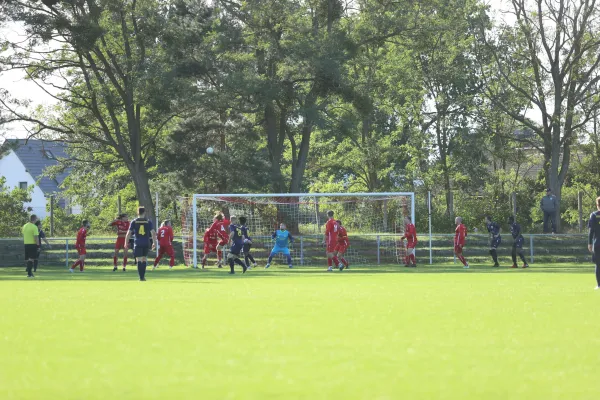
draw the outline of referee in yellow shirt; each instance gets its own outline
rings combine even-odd
[[[39,238],[39,232],[38,227],[34,224],[38,219],[36,215],[31,215],[30,222],[25,224],[22,229],[24,239],[25,259],[27,262],[27,270],[28,278],[33,278],[34,276],[32,270],[33,270],[34,262],[38,256]]]

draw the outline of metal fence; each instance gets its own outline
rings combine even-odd
[[[592,261],[587,249],[587,235],[579,234],[561,234],[553,235],[531,234],[525,236],[524,251],[530,263],[543,262],[581,262]],[[404,248],[399,240],[400,236],[392,234],[350,235],[351,244],[345,256],[351,264],[359,265],[403,264]],[[436,234],[430,236],[420,236],[417,248],[417,257],[422,265],[425,261],[431,263],[446,263],[456,261],[453,251],[453,234]],[[323,264],[325,248],[322,242],[322,235],[306,235],[297,237],[290,249],[295,265],[316,265]],[[44,245],[40,260],[47,265],[63,265],[67,268],[78,258],[74,238],[47,238],[53,248],[48,249]],[[92,265],[112,263],[115,237],[89,237],[87,241],[87,264]],[[23,262],[23,247],[21,238],[0,239],[0,266],[15,266]],[[468,259],[476,262],[489,260],[489,239],[487,235],[479,234],[469,234],[465,248],[465,254]],[[261,259],[267,259],[273,244],[271,237],[258,237],[254,238],[253,252],[255,257]],[[504,234],[498,250],[500,257],[509,257],[513,240],[510,234]],[[183,260],[183,251],[180,240],[174,243],[178,260]],[[283,256],[278,256],[276,260],[283,260]],[[152,257],[156,254],[152,252],[148,257]],[[130,250],[130,259],[134,258]]]

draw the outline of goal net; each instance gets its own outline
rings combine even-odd
[[[271,235],[284,222],[294,239],[290,249],[294,266],[327,266],[323,238],[328,209],[334,211],[334,219],[341,221],[348,233],[350,245],[344,257],[351,265],[364,266],[384,264],[404,264],[405,250],[400,238],[404,232],[404,217],[409,216],[414,221],[414,193],[400,193],[261,194],[196,194],[192,197],[181,198],[182,237],[185,265],[198,266],[203,254],[203,236],[206,229],[212,224],[215,213],[220,211],[228,218],[233,215],[238,217],[245,216],[252,241],[252,254],[260,265],[264,265],[274,244]],[[273,259],[273,265],[288,265],[282,254]],[[210,254],[208,266],[216,262],[216,255]],[[224,258],[228,252],[224,248]]]

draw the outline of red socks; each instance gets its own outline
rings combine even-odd
[[[461,261],[464,266],[468,265],[467,264],[467,262],[464,256],[461,254],[462,255],[457,255],[457,258]]]
[[[117,256],[114,256],[113,259],[114,264],[114,268],[118,267],[117,266]]]
[[[124,256],[123,263],[123,268],[126,268],[127,264],[127,260],[128,260],[127,256]]]

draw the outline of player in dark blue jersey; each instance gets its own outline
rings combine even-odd
[[[589,231],[588,240],[588,249],[592,254],[592,259],[596,266],[595,271],[597,283],[596,290],[600,289],[600,196],[596,200],[597,210],[591,213],[588,224]]]
[[[521,226],[515,220],[514,216],[509,216],[508,221],[510,228],[511,234],[513,238],[512,251],[511,255],[513,264],[511,268],[518,268],[517,263],[517,257],[517,253],[523,262],[523,268],[528,268],[529,266],[526,261],[524,255],[523,250],[524,238],[521,232]]]
[[[485,221],[487,229],[490,235],[490,250],[489,252],[493,259],[494,263],[493,267],[499,267],[497,252],[497,249],[501,242],[500,227],[497,223],[492,220],[491,216],[486,216]]]
[[[153,250],[157,241],[155,232],[152,221],[145,217],[145,207],[138,207],[138,217],[131,222],[125,241],[127,245],[131,236],[134,235],[134,255],[136,259],[140,281],[145,281],[145,275],[147,264],[147,256],[151,245]]]
[[[244,237],[241,228],[237,224],[237,219],[235,216],[231,216],[230,219],[229,232],[230,230],[229,243],[229,252],[227,256],[230,268],[229,274],[235,274],[234,267],[236,263],[243,267],[243,273],[245,273],[247,269],[246,264],[241,261],[240,257],[243,247],[244,242]]]
[[[240,224],[240,228],[242,233],[243,239],[243,249],[244,259],[247,269],[251,269],[250,261],[255,268],[257,265],[251,253],[252,242],[248,228],[246,226],[247,219],[243,216],[239,218]]]

